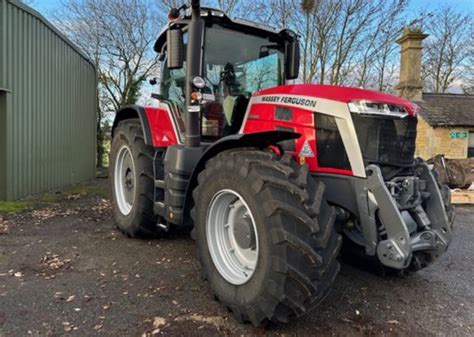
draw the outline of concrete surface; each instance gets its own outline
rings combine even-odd
[[[95,336],[187,335],[245,335],[392,336],[474,336],[474,208],[458,208],[454,239],[449,251],[430,267],[407,278],[395,277],[385,279],[347,265],[343,265],[332,292],[319,308],[291,324],[272,326],[265,329],[239,324],[214,298],[207,284],[200,278],[200,268],[195,256],[195,244],[187,235],[152,241],[129,240],[114,229],[108,202],[98,197],[78,197],[46,208],[23,214],[3,218],[4,234],[0,236],[0,336]]]

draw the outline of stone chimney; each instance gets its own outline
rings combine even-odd
[[[421,77],[422,42],[428,35],[423,33],[420,28],[414,28],[404,27],[402,36],[396,41],[400,46],[401,48],[400,81],[396,88],[399,96],[411,100],[418,101],[422,100],[423,83]]]

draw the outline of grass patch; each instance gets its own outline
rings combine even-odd
[[[30,201],[24,200],[20,200],[22,201],[0,201],[0,215],[4,214],[21,213],[25,212],[33,208],[33,203]]]
[[[108,187],[107,180],[103,179],[96,180],[69,186],[64,188],[64,189],[53,191],[37,196],[32,199],[37,203],[53,203],[64,202],[69,200],[73,200],[86,197],[94,197],[109,198],[109,192]]]
[[[52,204],[64,203],[88,197],[100,197],[105,199],[109,198],[109,191],[108,184],[106,179],[98,179],[95,180],[70,186],[63,189],[48,192],[30,197],[29,198],[15,201],[0,201],[0,215],[7,214],[16,214],[25,212],[30,210],[48,206]]]
[[[77,195],[86,196],[98,196],[104,198],[109,198],[108,184],[103,182],[93,184],[79,184],[64,190],[63,194]]]

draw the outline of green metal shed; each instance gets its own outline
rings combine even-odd
[[[95,176],[96,124],[96,69],[85,55],[40,14],[19,1],[13,0],[0,0],[0,200],[12,200],[90,179]]]

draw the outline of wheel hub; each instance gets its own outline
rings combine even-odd
[[[115,163],[114,172],[114,186],[117,205],[120,211],[124,215],[128,215],[132,209],[135,197],[135,168],[133,159],[129,146],[125,145],[118,150]]]
[[[252,276],[257,266],[258,256],[258,236],[256,224],[250,209],[244,199],[237,192],[227,189],[217,192],[211,200],[207,215],[206,224],[206,236],[210,254],[216,268],[222,277],[232,284],[239,285],[246,283]]]
[[[133,189],[134,185],[134,176],[132,170],[129,168],[128,167],[125,176],[125,185],[127,189],[129,191]]]
[[[234,226],[233,230],[233,234],[235,238],[236,242],[240,248],[245,249],[255,249],[255,234],[253,230],[252,223],[247,215],[237,221]]]

